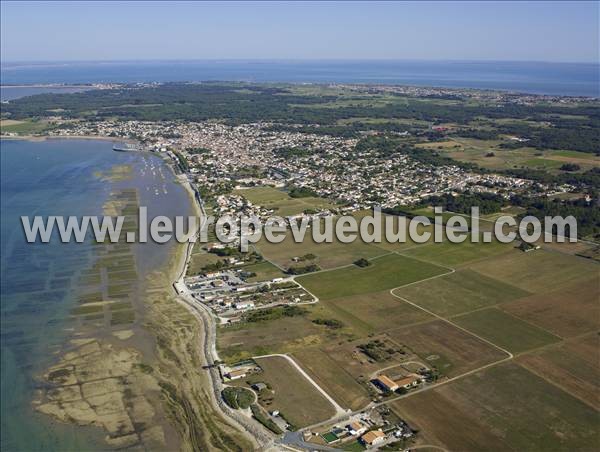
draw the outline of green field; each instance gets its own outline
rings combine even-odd
[[[314,197],[292,198],[284,191],[271,187],[254,187],[254,188],[234,190],[234,193],[242,196],[254,204],[259,205],[268,209],[273,209],[274,215],[285,216],[283,217],[297,215],[307,210],[320,209],[332,209],[336,207],[335,205],[322,198]]]
[[[189,266],[188,267],[188,275],[195,275],[201,273],[201,270],[204,266],[218,262],[223,259],[215,254],[203,251],[199,251],[192,254]]]
[[[499,146],[504,140],[483,140],[460,137],[454,137],[451,141],[441,142],[421,143],[416,146],[431,149],[443,152],[446,156],[463,162],[474,163],[484,168],[495,170],[525,167],[530,168],[558,172],[561,165],[565,163],[579,163],[584,171],[600,164],[600,158],[591,153],[587,153],[567,150],[547,149],[542,151],[533,147],[524,146],[516,149],[506,149]]]
[[[288,194],[278,189],[267,186],[262,187],[257,187],[246,189],[235,190],[234,193],[242,196],[254,204],[260,205],[264,205],[289,199]]]
[[[299,265],[306,265],[306,263],[296,263],[291,260],[295,257],[301,257],[311,253],[316,257],[313,262],[323,269],[331,268],[351,264],[356,260],[360,258],[371,258],[385,254],[384,250],[366,243],[358,239],[351,243],[343,243],[339,241],[334,237],[333,243],[317,243],[312,240],[312,234],[311,229],[307,229],[305,239],[300,243],[296,243],[292,237],[292,233],[288,231],[285,240],[280,243],[270,243],[263,238],[256,245],[257,250],[269,260],[284,268]]]
[[[495,308],[488,308],[452,318],[452,321],[464,328],[514,353],[519,353],[528,350],[537,348],[560,340],[560,338],[542,329]]]
[[[394,293],[441,316],[449,316],[527,296],[529,292],[498,280],[485,276],[469,269],[462,269],[449,275],[421,283],[417,283],[394,291]]]
[[[395,254],[389,254],[372,260],[370,266],[363,268],[352,266],[334,270],[317,273],[299,277],[295,279],[322,300],[362,294],[390,289],[437,275],[442,274],[448,270],[435,265],[415,260],[408,257]]]
[[[404,254],[415,258],[432,262],[441,265],[456,267],[473,261],[490,257],[509,251],[515,245],[509,244],[503,244],[496,241],[489,243],[472,243],[468,239],[461,243],[454,243],[447,241],[440,243],[433,243],[427,246],[416,247],[405,251]]]
[[[243,271],[249,272],[256,273],[256,276],[248,278],[248,282],[255,282],[272,280],[272,279],[286,276],[279,268],[267,261],[254,264],[243,267]]]
[[[217,346],[221,357],[230,362],[255,356],[273,353],[285,353],[313,345],[319,345],[323,340],[323,330],[305,316],[297,316],[295,317],[284,317],[269,321],[242,323],[220,328],[217,337]]]
[[[368,333],[390,329],[405,325],[433,319],[433,317],[421,310],[402,301],[390,294],[389,289],[381,292],[375,292],[334,299],[323,301],[329,308],[336,313],[338,318],[352,326],[358,331]],[[444,278],[439,278],[430,282],[434,282]],[[408,288],[416,286],[408,286]]]
[[[30,120],[22,121],[2,120],[0,123],[0,129],[2,133],[16,133],[24,135],[31,134],[36,134],[44,131],[53,127],[46,121],[38,121]]]

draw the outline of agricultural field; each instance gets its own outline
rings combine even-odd
[[[366,333],[378,332],[406,325],[434,319],[429,314],[395,297],[388,290],[332,299],[322,302],[343,321],[347,323],[357,330]]]
[[[351,374],[350,374],[324,351],[318,348],[313,347],[294,352],[292,356],[314,380],[336,400],[342,407],[354,410],[359,409],[369,402],[368,393],[364,387],[359,384]]]
[[[473,264],[471,268],[476,271],[492,278],[497,279],[531,292],[545,292],[559,289],[568,285],[589,280],[598,270],[595,263],[576,257],[562,254],[547,252],[542,249],[527,253],[517,252],[505,254]]]
[[[405,346],[425,361],[428,365],[437,367],[441,374],[450,377],[455,376],[487,364],[506,358],[508,355],[499,349],[448,323],[440,320],[436,320],[427,323],[391,330],[386,333],[397,343]]]
[[[581,172],[600,165],[600,157],[591,153],[568,150],[550,149],[541,150],[531,147],[525,146],[515,149],[500,148],[500,144],[511,142],[507,140],[496,139],[484,140],[457,136],[447,141],[418,143],[416,147],[438,151],[446,156],[463,162],[476,164],[484,168],[495,170],[526,167],[527,168],[545,170],[557,173],[564,163],[575,163],[581,166]]]
[[[401,417],[426,434],[429,439],[450,450],[541,450],[548,451],[571,450],[595,450],[598,443],[598,411],[532,373],[513,363],[505,363],[466,377],[458,381],[394,402],[391,406]]]
[[[480,274],[470,269],[466,268],[451,274],[435,279],[414,284],[394,291],[394,293],[434,313],[445,317],[506,302],[530,295],[527,291],[498,280]]]
[[[559,290],[541,294],[537,294],[502,305],[501,309],[532,324],[551,332],[556,335],[563,337],[571,337],[584,333],[600,330],[600,281],[596,270],[596,276],[579,283],[569,285]]]
[[[297,281],[322,300],[362,294],[390,289],[444,273],[448,271],[433,264],[417,261],[408,257],[393,253],[371,260],[371,266],[362,268],[351,266],[335,270],[315,273],[297,278]]]
[[[520,319],[495,308],[487,308],[451,318],[453,322],[464,328],[513,353],[519,353],[524,351],[541,347],[560,340],[561,339],[544,330]]]
[[[600,410],[600,363],[598,359],[598,351],[600,347],[600,337],[592,332],[590,335],[573,339],[539,351],[521,356],[516,360],[519,364],[598,410]]]
[[[456,267],[464,265],[470,262],[487,258],[513,250],[514,244],[505,244],[495,241],[488,243],[472,243],[468,237],[463,243],[454,243],[447,241],[440,243],[436,243],[426,246],[416,247],[403,252],[408,256],[442,265],[452,267]]]
[[[255,360],[264,371],[252,377],[257,381],[266,382],[272,391],[272,399],[268,401],[262,401],[263,406],[270,411],[278,410],[289,423],[298,428],[325,420],[335,414],[335,409],[298,370],[283,357],[273,356],[275,357],[259,358]]]

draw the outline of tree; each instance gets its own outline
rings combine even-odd
[[[368,260],[364,258],[361,258],[357,260],[353,263],[356,265],[363,268],[371,265],[371,264]]]

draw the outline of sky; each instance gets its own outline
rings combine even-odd
[[[150,2],[29,2],[1,0],[0,56],[3,62],[18,61],[149,60],[180,59],[398,59],[599,62],[599,2],[373,2]]]

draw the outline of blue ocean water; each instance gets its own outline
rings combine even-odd
[[[48,244],[31,244],[26,242],[20,219],[20,215],[102,215],[104,203],[116,189],[133,189],[137,191],[140,204],[148,207],[149,215],[187,215],[191,209],[188,196],[158,156],[145,154],[114,152],[110,141],[86,140],[51,140],[39,142],[0,140],[1,176],[1,234],[0,239],[1,261],[0,307],[1,321],[1,409],[0,450],[5,451],[26,451],[41,450],[54,451],[103,449],[102,434],[98,429],[76,427],[60,423],[33,410],[32,401],[40,382],[39,376],[56,361],[75,326],[69,312],[76,304],[83,272],[89,269],[97,256],[93,242],[63,244],[55,240]],[[147,274],[167,262],[173,243],[163,244],[134,245],[140,284],[144,282]],[[98,177],[98,172],[108,172],[116,165],[130,165],[133,173],[127,180],[110,182]]]
[[[31,86],[0,86],[0,101],[5,101],[15,99],[22,97],[45,93],[71,93],[84,91],[82,88],[71,87]]]
[[[367,83],[505,90],[538,94],[585,96],[600,97],[600,65],[591,63],[501,62],[486,61],[363,60],[201,60],[195,61],[108,62],[18,63],[3,63],[1,69],[2,84],[138,82],[200,81],[217,80],[262,82],[325,83]]]

